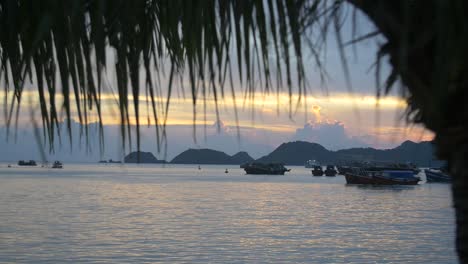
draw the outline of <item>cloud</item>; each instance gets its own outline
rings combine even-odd
[[[349,136],[347,132],[343,123],[338,121],[311,121],[306,123],[303,128],[298,128],[293,136],[293,140],[309,141],[310,142],[318,143],[329,149],[334,150],[353,147],[363,147],[367,146],[364,142],[355,137]]]

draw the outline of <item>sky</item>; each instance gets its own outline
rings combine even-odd
[[[392,148],[406,140],[419,141],[433,139],[433,134],[420,126],[405,122],[406,103],[395,91],[377,101],[374,64],[380,39],[365,40],[353,46],[346,47],[346,56],[350,72],[351,88],[347,85],[335,38],[331,35],[322,53],[323,68],[328,76],[322,80],[314,60],[308,53],[304,59],[305,67],[308,83],[307,95],[301,99],[300,104],[296,107],[299,97],[297,93],[293,93],[291,98],[286,91],[268,94],[257,92],[246,98],[242,96],[243,86],[238,82],[234,83],[236,101],[228,90],[225,97],[218,100],[219,115],[216,115],[216,105],[212,94],[208,94],[207,100],[199,100],[196,109],[196,124],[193,123],[193,107],[187,82],[181,81],[176,87],[170,106],[166,127],[167,141],[158,146],[155,129],[147,120],[146,98],[141,96],[142,113],[141,150],[153,152],[158,158],[169,160],[181,152],[189,148],[210,148],[226,152],[231,155],[239,151],[247,151],[253,158],[258,158],[269,153],[282,143],[299,140],[319,143],[331,150],[356,147]],[[41,146],[41,136],[37,137],[33,128],[33,122],[40,124],[37,99],[34,83],[30,83],[24,96],[17,129],[11,128],[7,134],[5,117],[0,118],[0,150],[0,161],[14,161],[20,159],[40,159],[42,150],[49,160],[60,159],[66,161],[87,161],[91,162],[101,159],[120,159],[129,152],[136,149],[134,134],[131,147],[126,141],[126,148],[122,150],[122,138],[120,132],[115,96],[109,92],[103,93],[104,117],[104,151],[99,148],[99,139],[95,124],[90,125],[91,134],[87,145],[84,137],[79,137],[80,127],[74,114],[71,145],[65,129],[62,130],[61,144],[56,142],[53,154]],[[373,26],[360,14],[358,20],[358,36],[373,31]],[[345,40],[351,39],[349,26],[344,25]],[[389,70],[389,66],[384,63],[382,67],[383,77]],[[2,102],[12,94],[1,93],[0,98]],[[164,103],[165,96],[155,98]],[[290,98],[293,102],[291,109]]]

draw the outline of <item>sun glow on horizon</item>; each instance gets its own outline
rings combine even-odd
[[[408,125],[401,122],[392,122],[396,116],[402,115],[407,106],[405,99],[393,96],[378,98],[374,95],[360,94],[332,93],[326,96],[322,95],[308,95],[302,98],[294,94],[290,97],[287,93],[273,94],[256,93],[245,97],[237,96],[235,100],[229,93],[216,102],[212,97],[198,100],[195,109],[191,99],[176,96],[170,99],[169,110],[166,116],[165,109],[167,98],[159,97],[155,98],[158,121],[158,125],[175,126],[212,126],[218,120],[222,120],[227,126],[259,129],[276,133],[291,134],[308,124],[341,124],[349,135],[360,137],[367,134],[387,142],[407,138],[413,140],[429,140],[433,138],[433,134],[421,128],[415,129],[407,129]],[[103,93],[101,96],[103,125],[121,125],[117,96],[111,93]],[[32,108],[36,120],[40,121],[39,104],[36,91],[24,91],[23,98],[22,111],[18,122],[30,122],[29,114]],[[139,122],[141,126],[154,126],[155,122],[152,109],[145,96],[139,96],[140,114]],[[129,107],[128,111],[130,124],[135,126],[136,120],[134,113],[133,96],[128,95]],[[88,123],[94,123],[99,121],[95,108],[88,112]],[[79,122],[73,95],[72,98],[72,118],[75,122]],[[63,102],[62,95],[56,95],[57,106]],[[376,124],[376,117],[380,112],[384,121]],[[64,112],[61,108],[59,117],[64,119]],[[5,94],[0,94],[0,100],[5,100]],[[10,91],[8,98],[13,98]],[[217,108],[220,116],[216,115]]]

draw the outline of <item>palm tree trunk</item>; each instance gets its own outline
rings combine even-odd
[[[466,132],[468,129],[468,125],[467,123],[455,129],[447,129],[446,132],[440,131],[437,134],[435,142],[438,150],[438,156],[448,160],[449,169],[453,179],[452,187],[453,205],[455,209],[456,223],[456,245],[460,263],[468,263],[468,178],[468,136]]]
[[[468,77],[465,66],[456,65],[457,71],[449,71],[440,73],[439,63],[436,58],[442,56],[435,50],[437,45],[444,36],[435,33],[422,45],[415,45],[422,36],[421,32],[434,32],[434,20],[437,8],[436,1],[405,1],[383,0],[346,0],[366,14],[379,30],[387,39],[385,52],[390,58],[390,64],[410,93],[409,106],[417,115],[415,121],[422,123],[436,134],[435,143],[438,158],[448,161],[450,173],[453,178],[452,189],[453,205],[455,209],[456,227],[456,247],[460,263],[468,263],[468,108],[465,101],[468,91]],[[418,15],[412,14],[407,8],[412,8]],[[432,77],[440,74],[440,80]],[[454,65],[446,64],[447,68]],[[440,82],[435,85],[434,80]],[[453,45],[458,43],[449,43]]]

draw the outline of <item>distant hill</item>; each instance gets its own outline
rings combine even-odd
[[[439,161],[437,161],[434,152],[434,148],[431,142],[423,142],[417,143],[410,141],[405,141],[398,147],[391,149],[380,150],[371,148],[351,148],[353,149],[340,150],[336,152],[338,160],[368,160],[388,162],[411,162],[419,166],[438,166]]]
[[[279,162],[288,165],[303,165],[308,160],[317,160],[322,163],[336,163],[340,161],[369,161],[392,162],[402,163],[411,162],[419,166],[439,166],[443,162],[436,160],[434,153],[432,142],[423,142],[417,143],[410,141],[406,141],[396,148],[382,150],[371,148],[356,148],[334,151],[327,150],[319,144],[301,141],[297,141],[282,144],[271,153],[256,160],[259,162]]]
[[[132,152],[126,156],[125,155],[124,162],[127,163],[166,163],[166,161],[164,160],[159,160],[150,152],[134,151],[136,152]]]
[[[244,163],[253,161],[254,159],[245,152],[240,152],[232,156],[229,155],[223,152],[209,149],[188,149],[175,157],[171,162],[177,164],[234,164],[239,165]]]
[[[307,160],[317,160],[324,161],[333,159],[331,152],[319,144],[301,141],[297,141],[295,142],[283,143],[271,153],[256,160],[258,162],[269,163],[271,162],[282,163],[286,165],[304,165]]]
[[[241,164],[248,163],[254,161],[254,160],[247,152],[243,151],[236,153],[235,155],[231,156],[231,164]]]

